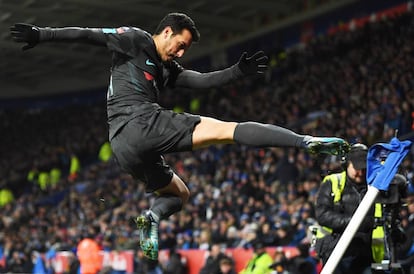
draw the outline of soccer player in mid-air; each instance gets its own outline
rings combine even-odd
[[[109,129],[109,137],[114,154],[122,169],[145,184],[147,192],[154,193],[156,197],[149,210],[135,219],[140,233],[140,245],[145,255],[152,260],[158,260],[158,226],[160,221],[179,211],[189,199],[190,191],[186,185],[163,159],[163,154],[175,152],[189,151],[216,144],[239,144],[257,147],[294,147],[306,149],[309,153],[342,154],[347,152],[349,144],[341,138],[331,137],[316,137],[298,134],[288,129],[274,125],[251,122],[228,122],[208,117],[183,113],[175,113],[160,106],[157,101],[166,87],[202,89],[221,86],[232,81],[249,76],[263,73],[267,68],[267,56],[261,51],[249,56],[244,52],[237,63],[225,69],[206,73],[185,69],[176,61],[189,49],[192,44],[200,39],[200,35],[193,20],[187,15],[180,13],[170,13],[163,18],[153,34],[135,27],[95,28],[66,27],[62,28],[43,28],[29,24],[17,23],[11,27],[12,38],[17,42],[25,43],[23,50],[30,49],[39,43],[48,41],[81,42],[107,47],[112,54],[112,64],[107,95],[107,109]]]

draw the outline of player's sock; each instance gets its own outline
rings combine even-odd
[[[173,214],[181,210],[183,203],[181,198],[177,196],[169,195],[160,195],[155,198],[153,205],[150,209],[155,221],[158,222],[163,219],[167,218]]]
[[[305,137],[305,135],[300,135],[288,129],[273,125],[269,124],[262,124],[254,122],[246,122],[237,124],[234,134],[234,139],[236,143],[257,147],[301,147]]]

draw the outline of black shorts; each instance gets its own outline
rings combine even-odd
[[[146,113],[131,120],[112,138],[111,143],[112,149],[115,156],[122,169],[132,175],[133,177],[142,181],[146,184],[146,191],[151,192],[168,185],[171,181],[173,174],[171,167],[166,164],[161,154],[176,152],[187,151],[192,151],[192,136],[194,128],[200,121],[200,116],[184,113],[177,114],[172,111],[154,107],[153,111]]]

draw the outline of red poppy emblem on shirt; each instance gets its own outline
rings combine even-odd
[[[117,33],[120,34],[124,33],[125,31],[126,30],[122,27],[120,27],[116,29]]]
[[[145,78],[149,81],[154,80],[154,77],[149,73],[145,71],[144,70],[144,74]]]

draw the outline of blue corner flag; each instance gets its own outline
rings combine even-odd
[[[33,267],[33,274],[46,274],[47,272],[45,268],[45,266],[43,261],[41,255],[37,255],[37,257]]]
[[[391,139],[390,143],[379,143],[375,144],[369,148],[367,158],[367,173],[366,175],[368,184],[380,190],[388,191],[389,185],[397,172],[399,166],[409,151],[412,142],[407,140],[405,141],[400,141],[395,137]]]

